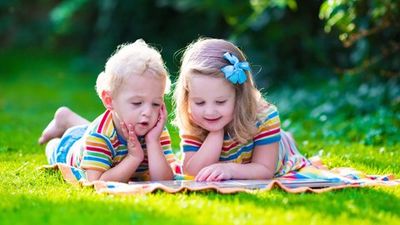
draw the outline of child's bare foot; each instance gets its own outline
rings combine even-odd
[[[40,145],[41,144],[47,143],[49,140],[54,138],[61,137],[67,128],[65,125],[65,120],[68,115],[69,114],[73,112],[66,107],[61,107],[56,110],[53,120],[47,125],[47,126],[43,131],[41,136],[38,141]]]
[[[42,133],[42,134],[38,141],[40,145],[41,144],[47,143],[50,139],[57,138],[61,137],[66,130],[71,127],[74,126],[86,124],[88,123],[88,121],[69,109],[69,108],[63,106],[63,107],[58,108],[56,112],[55,113],[53,120],[49,123]]]

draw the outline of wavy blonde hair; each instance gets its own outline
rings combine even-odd
[[[98,75],[95,88],[100,99],[103,91],[109,91],[113,97],[118,93],[119,88],[128,77],[135,75],[151,74],[163,80],[165,86],[164,93],[168,93],[170,89],[170,81],[168,73],[163,60],[159,51],[148,45],[143,39],[138,39],[133,43],[129,43],[120,45],[112,56],[107,60],[104,71]]]
[[[196,124],[190,119],[188,98],[189,88],[189,82],[193,75],[202,75],[225,79],[225,77],[220,68],[230,64],[227,60],[222,57],[224,53],[229,52],[235,55],[241,61],[246,61],[246,58],[242,51],[232,43],[222,39],[201,38],[189,45],[184,52],[181,63],[180,74],[175,87],[174,95],[175,105],[175,118],[174,122],[183,134],[192,134],[197,136],[204,140],[208,132]],[[255,86],[251,72],[245,70],[248,80],[243,84],[230,84],[234,87],[236,95],[233,120],[225,127],[225,131],[234,139],[242,143],[252,139],[257,132],[256,122],[257,118],[257,109],[261,106],[267,105],[260,92]]]

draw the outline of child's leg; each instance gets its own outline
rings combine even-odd
[[[72,111],[68,108],[63,106],[63,107],[58,108],[56,112],[55,113],[53,120],[49,123],[42,133],[41,137],[38,139],[39,144],[43,144],[47,142],[51,139],[61,137],[65,131],[69,128],[73,126],[88,124],[90,122],[89,121]]]
[[[45,150],[46,157],[48,161],[49,164],[51,165],[56,163],[56,156],[55,151],[59,144],[61,139],[59,138],[52,138],[47,144]]]

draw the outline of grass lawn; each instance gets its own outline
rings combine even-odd
[[[28,51],[26,52],[9,52],[0,56],[0,135],[0,224],[111,224],[283,224],[287,223],[308,224],[400,224],[400,187],[392,188],[377,187],[373,188],[348,189],[320,194],[289,194],[279,190],[254,194],[221,195],[212,192],[167,194],[161,192],[142,196],[114,196],[97,194],[91,188],[78,188],[65,183],[58,172],[43,171],[36,169],[41,165],[45,164],[44,147],[38,145],[37,140],[42,130],[51,119],[55,110],[62,105],[68,106],[88,119],[92,119],[104,110],[94,91],[95,74],[74,71],[71,67],[71,61],[75,55],[52,54]],[[317,123],[307,120],[293,119],[311,113],[312,109],[304,107],[295,110],[304,114],[298,115],[283,112],[280,118],[291,120],[291,124],[283,123],[287,128],[293,127],[297,135],[303,139],[298,142],[302,152],[309,156],[322,152],[322,158],[330,167],[341,166],[353,167],[371,174],[381,174],[390,173],[400,177],[400,143],[368,145],[359,140],[352,141],[345,138],[336,137],[336,141],[332,141],[331,135],[321,136],[309,130],[320,130]],[[331,125],[330,130],[343,130],[341,126],[352,122],[344,121],[336,126]],[[178,141],[174,130],[174,148],[178,149]],[[279,107],[279,92],[274,99]]]

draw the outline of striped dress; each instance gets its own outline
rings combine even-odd
[[[293,140],[286,132],[281,129],[279,115],[277,108],[274,105],[270,104],[269,105],[259,109],[257,117],[256,125],[258,129],[258,133],[250,140],[243,144],[236,141],[227,134],[225,134],[222,149],[219,160],[221,162],[229,162],[245,164],[246,163],[251,163],[253,151],[256,146],[267,145],[272,143],[279,142],[279,156],[276,167],[275,176],[281,176],[291,171],[296,170],[311,164],[302,154],[300,154]],[[202,140],[195,136],[188,134],[181,134],[181,150],[184,152],[194,152],[198,151],[202,144]]]
[[[65,163],[71,166],[85,170],[92,170],[105,171],[121,162],[128,152],[126,140],[116,132],[112,119],[112,113],[108,110],[89,125],[84,132],[81,132],[82,137],[75,137],[76,141],[69,146],[64,146],[68,148],[66,155]],[[160,137],[160,142],[162,149],[167,161],[175,173],[179,166],[171,149],[171,143],[169,133],[165,127]],[[143,137],[138,137],[140,143],[144,151],[144,159],[137,169],[132,178],[132,180],[150,180],[146,145]],[[61,138],[60,144],[63,144],[63,138]],[[66,134],[71,133],[67,130]]]

